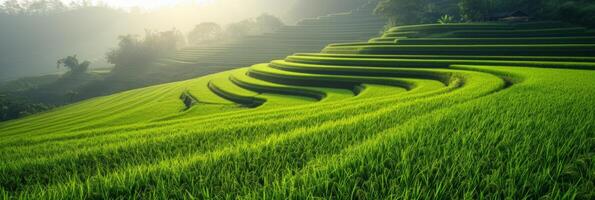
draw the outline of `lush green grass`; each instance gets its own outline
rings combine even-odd
[[[460,45],[483,44],[590,44],[595,43],[595,37],[545,37],[541,38],[538,37],[529,39],[525,38],[416,38],[396,39],[394,42],[400,45],[406,45],[410,44],[415,45],[422,45],[426,44],[441,45],[456,44]]]
[[[135,90],[90,100],[19,120],[0,123],[0,196],[4,198],[31,199],[303,199],[457,199],[461,198],[476,199],[595,199],[595,57],[570,54],[555,56],[559,42],[542,42],[540,51],[531,56],[509,55],[493,55],[389,54],[382,52],[334,54],[314,53],[298,54],[279,60],[194,79]],[[454,24],[449,29],[463,29],[469,26],[527,29],[551,28],[551,23],[528,24]],[[390,29],[392,31],[424,31],[445,25],[422,25]],[[188,110],[180,98],[181,93],[191,96],[197,103]],[[481,52],[474,46],[450,44],[456,48]],[[328,47],[359,48],[366,44],[342,44]],[[586,50],[595,50],[591,45],[579,43]],[[369,42],[368,46],[380,46]]]
[[[352,54],[408,54],[453,55],[483,55],[506,56],[513,56],[517,55],[524,56],[537,56],[541,55],[552,56],[595,56],[595,52],[591,51],[595,48],[595,44],[525,44],[503,45],[380,45],[375,44],[364,46],[348,46],[328,47],[323,50],[323,53]]]

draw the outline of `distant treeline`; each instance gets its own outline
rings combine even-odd
[[[28,1],[16,0],[5,0],[0,6],[0,13],[11,15],[45,15],[52,14],[69,11],[87,7],[93,7],[97,6],[104,7],[109,7],[105,4],[99,3],[94,4],[92,1],[88,0],[71,1],[67,4],[60,0],[32,0]]]
[[[595,1],[591,0],[418,0],[414,1],[408,0],[380,0],[375,13],[388,17],[394,24],[434,23],[440,18],[446,15],[450,16],[454,21],[485,21],[496,15],[509,12],[520,11],[524,12],[534,19],[539,20],[558,20],[595,27]]]
[[[36,113],[46,111],[52,107],[42,103],[28,103],[23,100],[19,100],[11,99],[4,95],[0,95],[0,122],[3,121],[20,118]]]
[[[350,11],[363,5],[370,2],[375,2],[379,0],[296,0],[289,11],[288,16],[294,20],[298,21],[304,18],[309,18],[316,17],[333,13],[344,12]]]

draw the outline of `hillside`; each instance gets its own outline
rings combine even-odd
[[[295,25],[287,25],[274,32],[255,36],[247,36],[238,40],[234,40],[205,46],[191,47],[183,49],[170,58],[163,59],[160,64],[165,66],[180,65],[198,66],[203,68],[224,66],[231,67],[250,65],[255,63],[266,62],[273,59],[279,59],[296,52],[312,52],[317,51],[330,43],[362,41],[378,35],[386,21],[372,12],[376,4],[376,1],[371,1],[349,12],[331,14],[314,18],[301,20]]]
[[[77,100],[89,98],[152,85],[190,79],[199,76],[203,76],[254,64],[281,58],[296,52],[317,52],[328,44],[340,42],[353,42],[366,40],[371,37],[378,36],[386,21],[372,14],[376,1],[374,0],[348,12],[331,14],[314,18],[301,20],[297,25],[282,26],[279,30],[261,35],[247,36],[237,39],[226,38],[220,42],[206,45],[184,48],[174,54],[130,71],[122,71],[113,73],[104,80],[78,89]],[[353,5],[355,1],[347,5]]]
[[[85,101],[19,120],[0,123],[0,196],[27,199],[119,198],[198,199],[309,199],[318,198],[341,199],[481,199],[574,199],[595,199],[595,32],[582,28],[556,22],[508,23],[431,24],[396,27],[367,42],[331,44],[318,53],[297,53],[282,59],[184,81],[148,87]]]

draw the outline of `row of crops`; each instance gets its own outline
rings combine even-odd
[[[247,36],[241,39],[208,45],[183,49],[170,58],[163,59],[161,63],[165,65],[180,64],[187,64],[207,66],[244,66],[256,63],[264,62],[274,59],[278,59],[295,52],[311,52],[319,50],[329,43],[361,41],[377,35],[386,21],[372,14],[372,10],[375,4],[370,3],[350,12],[333,14],[311,19],[305,19],[299,22],[295,25],[285,26],[274,32],[255,36]]]
[[[517,24],[491,23],[404,26],[391,29],[384,36],[362,43],[331,44],[319,53],[297,53],[282,59],[185,81],[155,86],[90,100],[24,119],[0,124],[0,196],[7,198],[40,199],[102,198],[191,199],[394,199],[513,198],[590,199],[594,198],[595,90],[595,46],[589,36],[577,34],[578,28],[555,22],[534,22]],[[181,93],[190,96],[196,102],[188,108],[180,99]],[[482,37],[500,30],[516,34]],[[459,32],[472,32],[480,37],[458,37]]]
[[[431,77],[441,80],[447,85],[449,79],[428,73],[414,71],[422,69],[450,68],[454,65],[486,65],[519,66],[548,68],[595,69],[595,36],[585,36],[593,31],[578,27],[564,27],[568,25],[557,22],[533,22],[531,23],[507,24],[500,23],[488,24],[432,25],[399,27],[389,30],[380,38],[374,38],[368,42],[331,44],[320,53],[300,53],[289,56],[282,60],[276,60],[266,64],[258,64],[231,74],[227,80],[211,82],[209,86],[227,99],[246,98],[246,96],[234,95],[234,91],[248,90],[264,93],[273,91],[307,97],[313,97],[309,93],[318,90],[314,87],[334,87],[351,90],[356,96],[361,87],[366,87],[360,84],[363,83],[408,87],[402,83],[393,83],[391,78],[377,78],[373,76],[393,76],[402,78]],[[503,31],[507,33],[524,33],[523,35],[499,36],[494,38],[474,37],[452,37],[453,33],[474,32],[481,36],[496,31]],[[228,91],[218,85],[223,82],[234,83],[238,87]],[[567,37],[541,37],[552,33],[560,34],[567,33]],[[403,32],[413,33],[406,37],[393,37]],[[288,88],[282,84],[298,85],[305,88]],[[378,42],[378,39],[392,38],[392,42]],[[254,97],[253,102],[267,102]],[[554,29],[548,26],[563,27]],[[406,69],[416,69],[412,71],[403,71]]]

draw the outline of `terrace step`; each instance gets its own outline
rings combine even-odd
[[[529,39],[525,38],[514,38],[504,37],[502,38],[409,38],[395,39],[394,42],[398,45],[472,45],[503,44],[501,45],[510,44],[595,44],[595,37],[537,37]]]
[[[385,59],[424,59],[453,60],[501,60],[524,61],[540,61],[563,62],[595,62],[595,57],[588,57],[566,56],[476,56],[454,55],[418,55],[378,54],[336,54],[314,53],[297,53],[293,55],[296,56],[320,57],[341,58],[350,58],[355,59],[362,58]]]
[[[259,64],[247,69],[241,73],[236,73],[231,76],[231,80],[235,83],[244,87],[249,88],[254,91],[258,91],[262,93],[269,93],[290,95],[301,96],[313,99],[320,101],[334,101],[349,98],[354,96],[354,93],[350,90],[330,88],[314,87],[293,86],[291,85],[280,84],[273,82],[266,81],[252,77],[248,74],[249,70],[254,70],[257,66],[262,65],[266,66],[268,64]]]
[[[406,68],[392,68],[388,67],[366,66],[324,65],[289,62],[282,60],[276,60],[271,62],[269,67],[284,71],[313,74],[328,75],[337,75],[353,77],[360,77],[357,79],[364,77],[394,78],[405,78],[426,79],[439,81],[448,84],[450,77],[446,74],[442,73],[438,70]],[[411,87],[411,83],[405,82],[397,82],[394,86]],[[388,85],[387,82],[365,82],[368,83],[378,83]]]
[[[379,56],[375,57],[350,57],[346,56],[342,57],[312,56],[288,56],[285,61],[293,63],[325,65],[350,66],[362,66],[402,68],[447,68],[453,65],[489,65],[512,66],[524,66],[548,68],[590,69],[595,69],[595,65],[591,62],[594,58],[585,58],[582,61],[580,57],[572,58],[568,58],[560,57],[556,58],[540,57],[507,57],[485,56],[417,56],[419,57],[412,56],[408,58],[404,56],[399,58],[395,57],[392,58]]]
[[[209,89],[214,93],[225,99],[247,107],[257,107],[265,103],[267,100],[256,96],[260,94],[243,88],[236,85],[236,84],[232,83],[228,75],[223,77],[219,77],[211,80],[208,84]]]
[[[382,45],[354,46],[326,47],[321,53],[350,54],[388,54],[429,55],[482,55],[505,56],[566,56],[595,56],[595,44],[543,44],[539,45]]]

